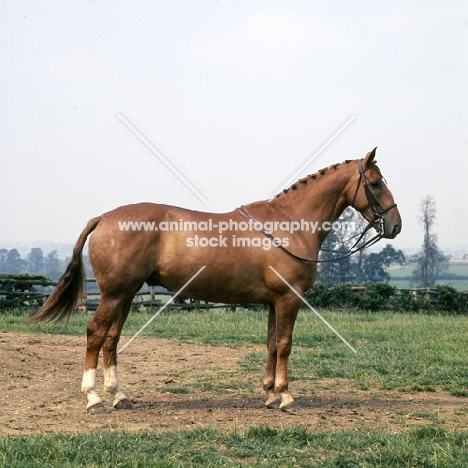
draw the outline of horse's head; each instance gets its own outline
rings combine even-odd
[[[359,174],[358,175],[353,197],[350,204],[366,218],[378,232],[382,237],[391,239],[396,237],[400,233],[402,225],[401,217],[391,192],[387,186],[385,181],[376,163],[375,159],[376,147],[362,159],[357,161]]]

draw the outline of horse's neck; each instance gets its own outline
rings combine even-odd
[[[349,204],[347,200],[346,192],[349,188],[351,176],[350,168],[346,165],[342,164],[335,169],[329,169],[322,175],[317,175],[315,179],[309,178],[306,184],[300,182],[296,183],[296,189],[290,188],[286,193],[282,193],[271,201],[271,210],[277,213],[285,220],[295,220],[302,219],[321,223],[325,221],[333,222],[337,220],[343,211]]]

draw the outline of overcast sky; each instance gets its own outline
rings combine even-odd
[[[350,119],[357,116],[297,178],[334,163],[359,158],[376,146],[379,164],[403,216],[403,231],[393,244],[396,248],[418,247],[422,242],[422,230],[417,220],[420,201],[425,195],[433,195],[437,203],[437,231],[440,246],[468,252],[468,40],[468,7],[466,1],[246,1],[1,1],[0,6],[0,247],[6,243],[74,242],[89,218],[121,205],[143,201],[172,204],[205,211],[226,211],[255,200],[268,199]],[[204,202],[132,132],[119,115],[125,119],[208,201]]]

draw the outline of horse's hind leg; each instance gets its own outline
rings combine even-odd
[[[131,307],[132,299],[130,299],[124,306],[121,313],[118,318],[111,327],[108,333],[103,346],[104,382],[104,389],[114,397],[113,403],[113,407],[117,409],[133,409],[133,405],[128,397],[120,390],[117,373],[117,346],[119,341],[122,328],[125,322]]]
[[[100,350],[103,346],[110,330],[119,319],[121,314],[126,318],[131,303],[128,299],[128,295],[124,298],[114,298],[101,293],[101,298],[100,303],[92,319],[89,323],[87,329],[87,345],[84,371],[81,390],[87,397],[87,410],[90,414],[108,412],[103,402],[96,389],[96,372]]]

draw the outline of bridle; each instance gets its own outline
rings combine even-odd
[[[259,231],[273,242],[273,244],[295,259],[306,262],[317,263],[334,262],[348,257],[363,249],[370,247],[382,239],[385,234],[385,221],[384,214],[393,208],[397,207],[397,203],[393,203],[383,208],[375,197],[365,177],[365,172],[373,166],[371,165],[363,169],[363,159],[359,159],[357,162],[360,176],[358,182],[351,206],[354,208],[354,204],[356,200],[361,184],[363,185],[368,204],[372,211],[372,216],[367,225],[361,233],[352,237],[360,236],[347,252],[339,252],[332,250],[322,248],[319,250],[330,252],[343,254],[341,257],[324,260],[315,260],[303,258],[294,254],[285,248],[273,235],[265,230],[262,223],[256,220],[248,211],[244,205],[237,209],[241,215],[256,225],[261,225],[262,227]],[[359,242],[363,239],[366,234],[373,226],[376,230],[377,234],[358,247]]]
[[[379,235],[383,237],[385,233],[385,221],[382,215],[391,209],[397,206],[397,204],[393,203],[384,208],[382,208],[379,202],[375,197],[365,177],[365,172],[373,166],[369,166],[364,169],[362,163],[363,159],[357,160],[360,177],[360,181],[364,188],[368,204],[372,211],[372,216],[366,229],[366,231],[371,227],[377,225],[376,229]],[[351,206],[353,207],[359,190],[360,184],[358,180],[358,182]]]
[[[359,159],[357,162],[360,176],[351,205],[354,209],[354,206],[361,183],[364,189],[368,204],[372,211],[372,216],[370,220],[358,238],[349,251],[344,253],[344,256],[333,260],[333,261],[345,258],[363,249],[370,247],[382,239],[385,234],[385,220],[383,214],[384,214],[393,208],[397,207],[397,203],[393,203],[384,208],[380,204],[374,195],[365,177],[365,172],[376,165],[370,165],[364,169],[362,163],[363,159]],[[358,247],[359,242],[363,239],[366,234],[372,227],[376,228],[377,234]],[[336,251],[324,249],[320,250],[338,253]]]

